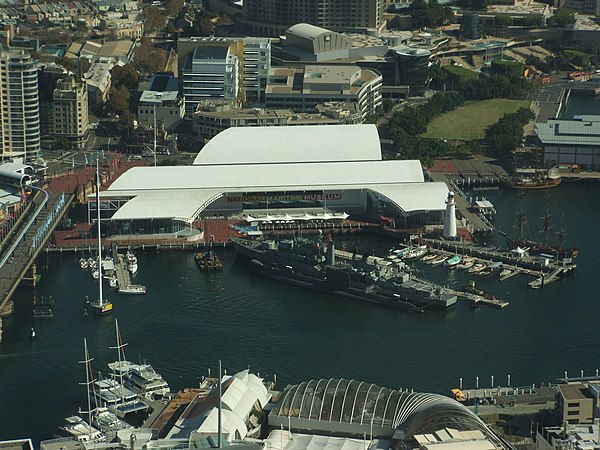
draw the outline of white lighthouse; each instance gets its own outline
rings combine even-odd
[[[456,215],[455,211],[454,192],[450,191],[447,198],[446,203],[447,207],[445,212],[444,223],[443,237],[445,238],[452,239],[456,238],[457,234]]]

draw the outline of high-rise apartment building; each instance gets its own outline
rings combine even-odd
[[[85,81],[78,80],[72,74],[59,79],[53,94],[53,132],[56,142],[64,138],[70,147],[84,148],[88,135],[89,124],[88,113],[88,96],[87,87]]]
[[[382,31],[385,24],[383,16],[385,11],[386,0],[249,0],[244,0],[244,22],[252,31],[262,35],[275,36],[281,35],[287,28],[297,23],[306,23],[338,31],[356,31],[375,30]]]
[[[0,159],[5,160],[17,157],[23,157],[27,162],[39,157],[40,147],[40,131],[38,85],[38,74],[36,64],[28,52],[21,50],[2,50],[0,56]]]

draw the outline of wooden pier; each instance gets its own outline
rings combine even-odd
[[[133,282],[125,261],[125,255],[117,253],[112,253],[117,256],[114,259],[114,263],[115,273],[117,277],[118,281],[118,286],[123,287],[132,286]]]

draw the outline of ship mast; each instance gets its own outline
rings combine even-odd
[[[88,339],[84,338],[84,360],[78,362],[84,364],[85,364],[86,379],[85,383],[80,383],[80,385],[86,384],[87,396],[87,406],[88,422],[89,440],[91,441],[92,432],[91,417],[92,412],[91,408],[90,387],[94,382],[93,376],[91,372],[91,362],[94,358],[90,358],[87,347],[87,340]]]
[[[96,177],[97,181],[96,190],[96,199],[97,221],[98,243],[98,260],[99,268],[98,266],[99,274],[99,308],[101,312],[104,306],[103,294],[102,283],[102,257],[101,253],[102,249],[101,236],[100,200],[99,193],[100,185],[101,185],[99,173],[99,163],[97,158],[96,165]]]
[[[524,228],[527,222],[524,210],[524,193],[522,189],[519,194],[519,208],[517,212],[517,215],[514,228],[518,229],[517,240],[522,240],[524,237]]]
[[[117,349],[118,353],[119,380],[120,388],[121,399],[122,403],[125,403],[124,397],[123,386],[123,364],[125,360],[124,347],[128,344],[122,342],[122,338],[120,332],[117,319],[115,319],[116,335],[116,347],[109,347],[109,349]],[[115,375],[113,374],[113,380]]]
[[[544,246],[549,246],[549,238],[551,233],[552,227],[552,220],[550,212],[550,195],[546,195],[546,212],[543,223],[541,231],[543,232],[544,236]]]

